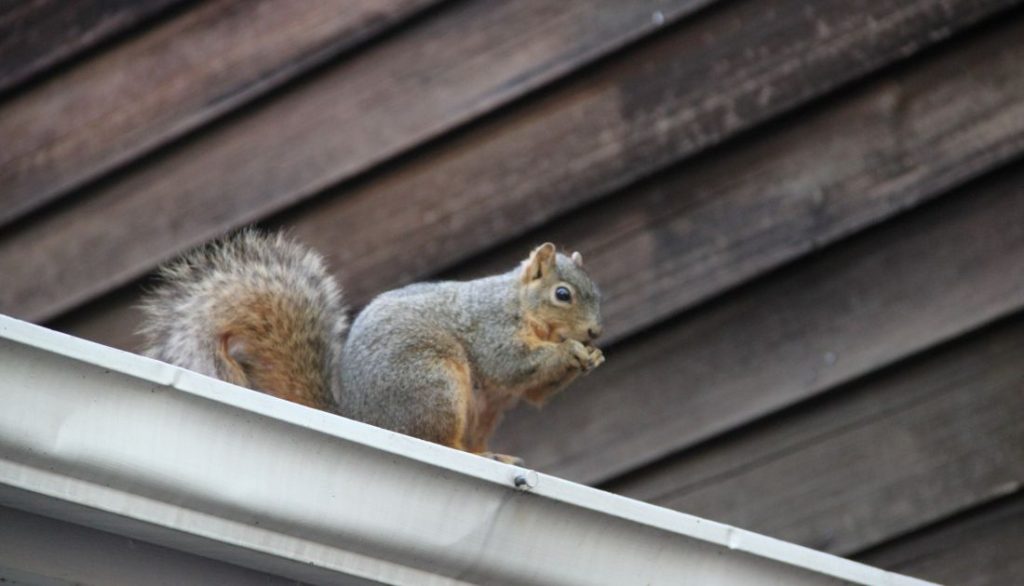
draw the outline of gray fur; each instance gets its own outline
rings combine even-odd
[[[290,302],[282,305],[298,313],[284,320],[297,330],[282,335],[305,336],[316,346],[309,350],[326,352],[323,376],[332,392],[338,392],[342,340],[349,324],[339,287],[327,271],[321,255],[279,233],[268,236],[250,228],[224,240],[196,249],[162,268],[158,274],[161,284],[147,294],[141,305],[146,318],[140,332],[146,339],[145,355],[210,376],[225,378],[216,353],[221,324],[232,311],[234,302],[252,292],[269,293]]]
[[[372,301],[354,322],[343,355],[343,390],[339,403],[342,414],[355,419],[443,444],[459,399],[450,372],[438,367],[448,361],[462,361],[470,366],[474,396],[499,403],[506,408],[517,401],[525,388],[548,382],[555,392],[575,376],[564,373],[577,363],[566,342],[546,344],[532,348],[519,341],[524,327],[524,314],[538,310],[534,305],[548,303],[541,298],[531,299],[524,295],[522,281],[525,265],[501,275],[464,282],[420,283],[382,294]],[[558,253],[555,263],[557,274],[553,282],[570,284],[577,296],[573,321],[600,329],[600,292],[581,266],[567,256]]]

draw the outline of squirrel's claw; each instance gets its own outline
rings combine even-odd
[[[593,346],[586,345],[576,340],[567,340],[572,354],[578,363],[580,369],[585,373],[601,365],[604,361],[604,356],[600,349]]]
[[[524,462],[521,458],[514,456],[507,455],[490,452],[484,452],[477,455],[507,464],[518,466],[523,466]]]

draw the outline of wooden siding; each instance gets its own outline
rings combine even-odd
[[[1019,555],[1024,548],[1024,497],[1016,496],[998,501],[992,505],[975,509],[858,556],[860,560],[870,564],[893,568],[897,572],[941,577],[945,584],[970,584],[976,586],[1004,586],[1017,583],[1024,574],[1024,556]]]
[[[26,82],[38,74],[98,45],[130,30],[172,7],[185,4],[185,0],[78,0],[74,2],[59,0],[23,0],[7,2],[0,11],[0,93]]]
[[[125,349],[137,348],[138,294],[155,266],[185,249],[248,223],[287,228],[326,254],[357,308],[381,290],[419,279],[469,277],[507,268],[544,239],[581,251],[606,294],[607,363],[539,411],[519,408],[505,421],[493,448],[520,455],[539,470],[951,585],[1009,584],[1019,574],[1024,448],[1024,120],[1024,9],[1014,0],[519,0],[407,0],[295,3],[234,0],[58,3],[26,0],[0,12],[0,311]]]
[[[0,213],[0,222],[8,221],[48,203],[121,165],[235,108],[431,4],[426,0],[368,0],[346,3],[346,10],[339,10],[335,0],[310,0],[294,4],[270,0],[214,0],[167,20],[143,35],[117,46],[64,75],[58,76],[6,103],[0,114],[0,135],[19,137],[7,147],[0,170],[9,204]],[[49,121],[44,125],[32,123],[42,119]]]

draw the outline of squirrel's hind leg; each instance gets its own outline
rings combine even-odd
[[[444,418],[448,423],[442,431],[442,435],[433,441],[463,451],[467,451],[466,440],[467,432],[470,422],[469,416],[473,401],[472,382],[469,366],[463,360],[456,358],[448,358],[441,361],[441,369],[446,380],[446,391],[451,400],[451,410],[450,417]]]
[[[402,372],[388,371],[389,379],[382,381],[387,391],[379,398],[378,405],[391,408],[383,411],[388,414],[368,422],[431,442],[466,451],[466,438],[472,394],[470,371],[466,362],[453,354],[432,349],[430,353],[407,354],[400,363]]]
[[[493,429],[493,423],[484,424],[480,416],[480,406],[475,403],[478,399],[474,396],[472,376],[469,366],[465,361],[458,358],[447,358],[440,361],[440,378],[444,380],[441,385],[449,399],[450,408],[434,412],[441,416],[432,421],[423,421],[427,424],[422,429],[425,433],[419,437],[447,446],[508,464],[520,465],[524,462],[519,457],[493,453],[486,450],[486,438]]]

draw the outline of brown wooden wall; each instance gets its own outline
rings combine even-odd
[[[121,348],[136,348],[138,315],[132,307],[154,266],[182,251],[248,223],[287,228],[326,254],[357,307],[378,292],[418,279],[471,276],[509,267],[542,240],[581,250],[606,293],[608,363],[538,412],[521,408],[508,418],[495,445],[539,469],[655,503],[948,584],[1007,585],[1024,579],[1024,27],[1024,8],[1015,0],[327,0],[157,0],[56,2],[23,0],[0,5],[0,311]]]

